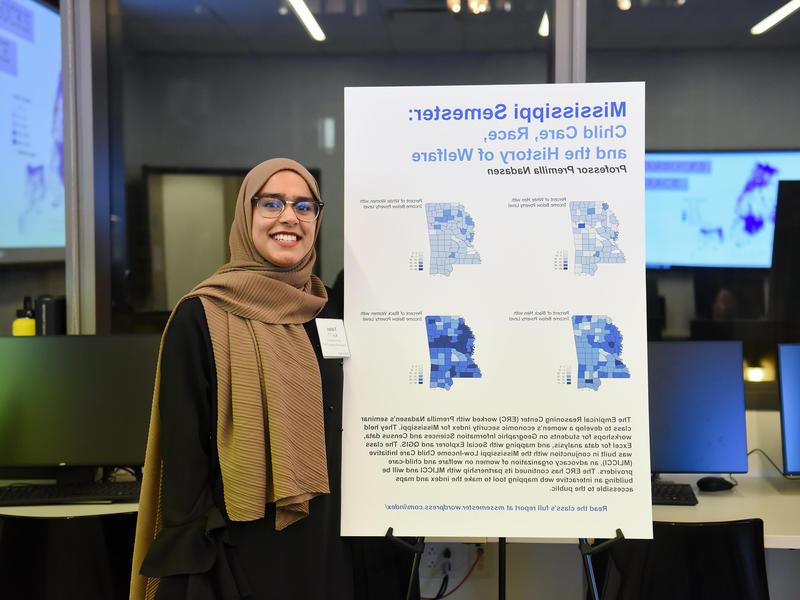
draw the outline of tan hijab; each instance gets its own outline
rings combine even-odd
[[[258,165],[246,175],[239,192],[230,238],[231,260],[183,298],[199,297],[205,310],[213,349],[217,380],[217,447],[223,482],[225,507],[231,521],[248,521],[264,518],[266,503],[276,504],[276,529],[280,530],[308,515],[310,498],[329,492],[322,405],[321,381],[316,356],[302,325],[314,318],[328,301],[324,285],[311,273],[316,257],[314,248],[295,266],[281,268],[266,261],[257,251],[252,238],[252,198],[277,171],[290,170],[304,178],[316,200],[320,199],[318,186],[312,175],[300,163],[287,159],[272,159]],[[139,575],[142,561],[161,528],[160,499],[162,468],[160,449],[159,391],[161,354],[160,350],[157,369],[134,549],[131,599],[154,598],[159,579]]]

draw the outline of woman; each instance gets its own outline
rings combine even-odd
[[[157,374],[134,554],[131,598],[182,599],[350,598],[354,597],[350,548],[339,534],[339,501],[342,361],[323,359],[313,318],[339,316],[327,303],[326,287],[312,274],[322,206],[317,183],[304,166],[287,159],[272,159],[257,166],[247,174],[239,192],[230,239],[231,260],[184,297],[173,312],[163,336]]]

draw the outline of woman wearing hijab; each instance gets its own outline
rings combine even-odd
[[[342,361],[322,359],[314,317],[339,317],[327,303],[326,288],[312,272],[323,204],[316,181],[302,165],[287,159],[272,159],[257,166],[246,175],[239,193],[230,238],[231,260],[179,301],[166,327],[159,356],[134,553],[131,598],[165,600],[291,599],[349,599],[355,595],[349,546],[339,535]]]

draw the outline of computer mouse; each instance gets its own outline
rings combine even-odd
[[[697,480],[697,486],[700,491],[709,492],[713,492],[729,490],[735,485],[728,480],[721,477],[713,476],[707,476]]]

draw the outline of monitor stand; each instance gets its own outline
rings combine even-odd
[[[80,467],[59,467],[56,471],[56,485],[90,484],[94,482],[97,474],[97,467],[85,466]]]
[[[7,482],[30,483],[46,483],[55,481],[56,485],[63,485],[92,483],[96,480],[97,467],[6,467],[0,468],[0,479]]]

